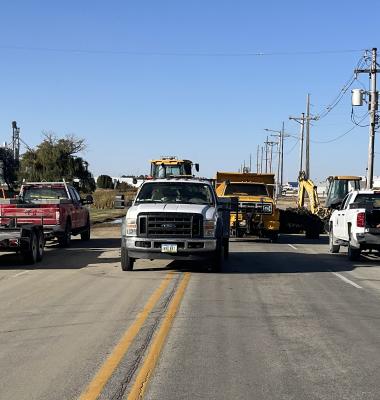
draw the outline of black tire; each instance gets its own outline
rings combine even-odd
[[[72,221],[68,220],[66,222],[65,232],[58,238],[58,240],[60,247],[64,247],[65,248],[70,246],[71,242],[71,222]]]
[[[279,238],[278,232],[272,232],[274,233],[270,233],[269,238],[270,242],[273,243],[277,243],[278,241],[278,236]]]
[[[36,232],[32,230],[29,237],[30,238],[29,243],[27,248],[21,250],[22,256],[26,264],[34,264],[37,262],[38,254],[38,238]]]
[[[134,266],[135,259],[129,257],[128,252],[126,248],[122,246],[121,249],[121,267],[123,271],[132,271]]]
[[[223,241],[223,253],[224,259],[228,259],[229,257],[229,238],[225,238]]]
[[[91,237],[91,232],[90,221],[88,218],[87,223],[85,228],[81,233],[81,240],[84,241],[89,241]]]
[[[348,245],[348,257],[350,261],[358,261],[360,257],[361,251],[361,249],[359,248],[353,247],[350,240],[349,244]]]
[[[334,228],[330,227],[329,232],[329,252],[332,253],[339,253],[340,247],[340,245],[334,244],[335,240],[335,238],[333,233],[333,229]]]
[[[44,235],[42,230],[38,232],[37,239],[38,237],[37,244],[37,261],[41,261],[43,258],[44,253],[45,241]]]
[[[213,272],[220,272],[222,268],[223,256],[223,247],[221,241],[222,240],[218,240],[216,249],[213,256],[211,261],[212,263],[211,268]]]

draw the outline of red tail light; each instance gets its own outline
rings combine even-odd
[[[361,228],[365,227],[365,213],[363,212],[361,212],[357,214],[357,222],[356,220],[357,227],[361,227]]]

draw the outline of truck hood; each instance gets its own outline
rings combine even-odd
[[[163,212],[168,213],[192,213],[204,215],[203,216],[204,219],[213,219],[216,211],[215,207],[207,205],[191,204],[178,204],[156,203],[152,203],[148,204],[141,204],[133,206],[128,210],[127,215],[128,218],[136,218],[138,214],[143,213]]]

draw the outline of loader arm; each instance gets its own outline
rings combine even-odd
[[[310,210],[313,214],[317,214],[320,207],[320,201],[317,192],[317,188],[313,182],[309,179],[305,179],[299,178],[299,183],[298,206],[298,207],[303,208],[305,203],[305,195],[309,196],[310,206]]]

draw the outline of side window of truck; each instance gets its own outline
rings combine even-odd
[[[78,203],[79,201],[76,194],[74,189],[72,187],[68,187],[68,188],[70,195],[71,198],[74,203]]]

